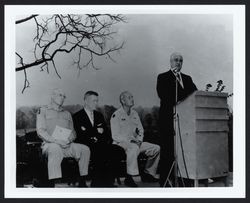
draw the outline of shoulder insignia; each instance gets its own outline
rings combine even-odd
[[[37,114],[41,114],[44,113],[49,109],[48,106],[43,106],[39,108],[38,107]]]

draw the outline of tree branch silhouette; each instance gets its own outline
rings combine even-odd
[[[117,33],[114,31],[113,26],[118,23],[125,23],[126,21],[125,17],[119,14],[115,15],[107,14],[68,15],[56,14],[46,18],[36,15],[32,15],[26,18],[22,19],[16,21],[16,24],[20,24],[29,20],[34,20],[34,24],[36,29],[36,33],[33,39],[34,43],[33,56],[34,56],[32,60],[25,59],[21,54],[16,52],[16,55],[22,63],[17,63],[16,68],[16,72],[20,71],[24,71],[26,81],[22,93],[29,85],[27,78],[26,70],[35,67],[40,67],[41,72],[45,70],[49,73],[50,66],[53,67],[58,77],[61,78],[55,60],[56,56],[60,53],[64,53],[67,54],[75,52],[76,59],[73,59],[73,65],[76,66],[79,71],[89,66],[93,68],[98,69],[93,62],[95,57],[105,56],[112,61],[115,62],[111,55],[114,52],[121,50],[124,46],[124,42],[115,42],[114,37]],[[88,58],[83,61],[83,56]]]

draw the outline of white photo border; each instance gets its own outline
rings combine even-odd
[[[245,5],[154,5],[153,7],[150,5],[122,5],[118,6],[112,5],[85,5],[69,5],[65,6],[53,5],[46,6],[36,5],[5,5],[5,96],[5,138],[4,146],[5,154],[4,161],[5,176],[4,183],[5,198],[245,198],[246,194],[246,169],[245,128],[245,37]],[[94,188],[16,188],[16,153],[15,143],[16,127],[16,94],[15,71],[15,21],[17,15],[26,15],[35,13],[41,14],[68,13],[98,13],[143,14],[232,14],[234,27],[233,36],[233,68],[234,100],[233,104],[234,114],[234,133],[233,142],[233,160],[234,164],[233,168],[234,176],[233,187],[185,188],[102,188],[98,189]]]

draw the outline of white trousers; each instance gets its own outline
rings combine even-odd
[[[137,144],[133,143],[124,142],[120,142],[116,144],[120,146],[125,150],[127,156],[126,160],[127,166],[127,174],[132,175],[137,175],[139,174],[138,163],[137,158],[140,153],[144,153],[147,157],[148,158],[146,164],[144,171],[144,172],[149,174],[155,177],[160,157],[160,146],[158,145],[146,142],[142,142],[140,148]]]
[[[83,176],[88,174],[88,170],[90,155],[90,149],[86,145],[75,143],[71,143],[68,148],[61,148],[58,144],[52,143],[46,143],[42,146],[43,152],[43,153],[47,155],[48,159],[48,175],[49,179],[53,179],[60,178],[62,177],[61,164],[63,158],[67,158],[70,157],[75,158],[77,162],[78,160],[79,172],[82,177]]]

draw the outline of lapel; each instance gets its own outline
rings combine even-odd
[[[175,82],[176,78],[174,74],[171,70],[168,71],[170,79]]]
[[[85,110],[83,109],[82,108],[81,118],[81,122],[82,120],[81,125],[82,125],[87,128],[92,128],[93,127],[91,122]],[[94,123],[95,121],[95,114],[94,116]]]
[[[168,76],[167,80],[171,79],[170,80],[173,88],[175,89],[176,83],[176,77],[172,71],[170,69],[168,72]],[[177,81],[178,87],[179,89],[180,85],[179,82]]]
[[[96,111],[94,109],[93,114],[94,119],[93,126],[96,126],[97,119],[96,115]]]
[[[97,110],[96,112],[94,109],[93,113],[94,119],[94,127],[103,127],[103,120],[101,119],[99,114]]]
[[[181,77],[184,88],[182,88],[182,87],[179,82],[180,81],[177,81],[178,91],[180,91],[184,89],[185,87],[185,82],[183,81],[185,81],[184,77],[185,77],[183,73],[181,71],[180,73],[180,77]],[[174,83],[174,87],[175,87],[176,81],[176,77],[172,71],[170,69],[169,72],[169,76]]]
[[[174,98],[176,94],[176,78],[174,74],[170,69],[168,72],[168,77],[167,79],[171,81],[171,93],[172,91]],[[180,97],[181,99],[181,94],[182,96],[185,90],[184,88],[186,87],[185,85],[185,81],[183,73],[181,73],[182,80],[184,87],[183,89],[182,87],[178,81],[177,82],[177,88],[178,94],[177,98],[178,96],[177,100],[179,100]]]

